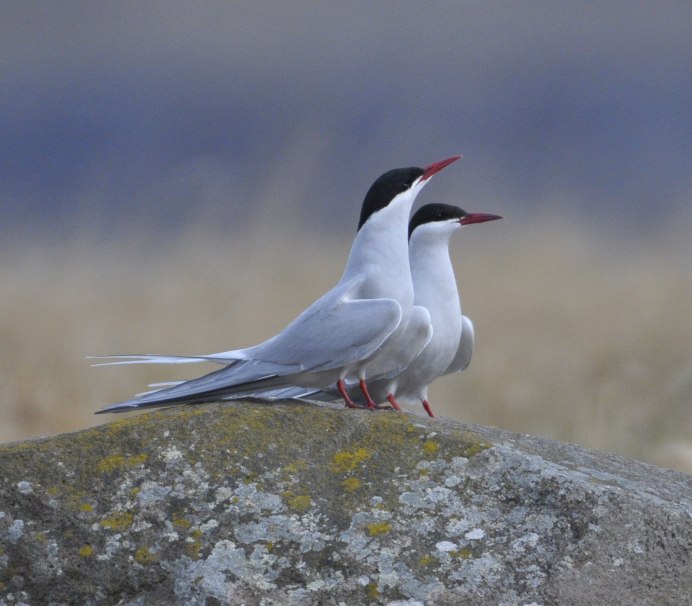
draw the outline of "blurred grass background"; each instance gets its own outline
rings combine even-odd
[[[622,232],[615,224],[600,226],[562,212],[520,218],[509,215],[501,223],[464,229],[452,242],[452,253],[460,286],[463,310],[475,323],[477,340],[475,356],[467,372],[440,379],[432,388],[431,401],[438,415],[569,441],[692,473],[692,324],[691,320],[692,282],[689,216],[649,231]],[[207,369],[202,366],[177,368],[164,366],[91,368],[86,355],[120,353],[206,353],[251,345],[272,335],[339,279],[350,247],[351,226],[341,236],[309,229],[309,218],[300,227],[297,222],[278,220],[231,235],[203,224],[154,243],[142,236],[102,239],[83,231],[57,244],[37,240],[3,241],[0,301],[0,400],[3,404],[0,442],[79,429],[114,419],[92,415],[99,407],[143,391],[148,382],[190,377]],[[468,210],[507,213],[487,203]]]
[[[92,412],[145,389],[147,382],[189,377],[205,368],[143,367],[90,368],[86,355],[118,353],[204,353],[251,345],[274,334],[340,278],[355,229],[358,204],[372,179],[389,167],[428,163],[461,152],[466,158],[427,186],[419,201],[461,204],[466,210],[502,214],[506,220],[464,230],[451,244],[465,311],[475,322],[478,346],[468,371],[436,382],[430,396],[438,414],[569,441],[692,472],[692,238],[692,79],[692,13],[686,3],[478,2],[230,2],[100,3],[73,1],[0,3],[0,440],[5,441],[82,428],[109,420]]]

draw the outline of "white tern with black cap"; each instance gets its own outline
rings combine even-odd
[[[228,364],[223,368],[203,376],[108,406],[98,412],[115,412],[180,403],[197,403],[217,400],[231,395],[254,392],[292,385],[325,389],[335,386],[349,407],[358,407],[346,392],[345,383],[358,382],[369,408],[375,405],[367,390],[367,377],[402,371],[422,349],[431,337],[430,320],[427,310],[414,305],[414,293],[409,264],[407,229],[410,211],[417,195],[432,176],[459,158],[455,156],[421,168],[414,167],[391,170],[379,177],[370,188],[363,202],[358,229],[344,273],[336,286],[311,305],[281,332],[263,343],[249,348],[200,356],[115,356],[119,361],[109,363],[180,363],[205,360]]]
[[[389,401],[394,408],[399,408],[399,403],[410,404],[422,404],[429,416],[435,416],[428,401],[428,386],[438,377],[465,369],[471,361],[474,343],[474,330],[472,321],[462,314],[459,293],[449,253],[450,237],[463,226],[500,219],[498,215],[479,213],[470,213],[458,207],[445,204],[429,204],[420,208],[413,216],[409,224],[409,252],[412,281],[414,288],[414,304],[428,309],[433,331],[431,338],[421,351],[401,373],[383,377],[372,377],[368,383],[369,393],[376,402]],[[335,400],[339,394],[333,390],[320,392],[291,388],[260,395],[273,398],[291,398],[318,400]],[[355,402],[362,398],[356,393],[354,384],[346,387]]]

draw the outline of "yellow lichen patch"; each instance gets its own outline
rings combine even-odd
[[[128,429],[136,422],[136,416],[131,419],[125,419],[111,422],[105,425],[103,429],[112,435]]]
[[[292,474],[308,469],[308,463],[303,459],[299,459],[295,461],[284,466],[283,470],[285,473]]]
[[[437,564],[438,560],[437,558],[429,554],[425,554],[419,559],[418,563],[420,567],[424,567],[431,566]]]
[[[312,498],[308,495],[291,495],[286,498],[287,505],[290,509],[298,512],[302,513],[308,510],[312,505]]]
[[[371,582],[366,587],[367,595],[370,600],[376,600],[380,597],[380,593],[375,583]]]
[[[483,442],[477,442],[466,447],[464,453],[467,458],[470,458],[490,448],[493,445]]]
[[[402,446],[413,437],[413,432],[409,431],[410,424],[407,420],[405,415],[385,414],[387,415],[380,415],[374,420],[370,429],[361,441],[365,444],[372,447],[377,450],[385,443],[388,447],[397,448]],[[386,440],[382,439],[386,434]]]
[[[195,540],[190,542],[186,543],[185,547],[185,551],[187,556],[194,560],[198,560],[200,557],[200,553],[202,546],[201,541]]]
[[[251,484],[256,483],[259,477],[259,474],[252,472],[250,473],[249,473],[243,477],[241,481],[245,484]]]
[[[79,550],[79,555],[83,557],[90,557],[93,553],[93,547],[90,545],[83,545]]]
[[[332,470],[337,473],[344,473],[352,471],[360,464],[372,456],[372,452],[366,448],[358,448],[350,451],[343,451],[335,453],[332,460],[331,465]]]
[[[91,504],[87,503],[82,503],[79,509],[83,512],[90,512],[93,510],[93,506]]]
[[[426,454],[430,455],[434,455],[440,449],[439,443],[433,440],[426,440],[423,444],[423,449]]]
[[[192,524],[191,522],[183,517],[177,515],[173,515],[172,522],[175,527],[181,529],[189,529]]]
[[[46,534],[42,532],[37,532],[39,533],[34,534],[33,538],[35,542],[42,543],[46,541],[47,539]],[[1,553],[0,553],[1,556],[3,554]]]
[[[98,473],[105,473],[123,469],[131,468],[142,463],[146,462],[149,455],[145,454],[130,456],[114,455],[101,459],[96,468]]]
[[[56,486],[50,486],[46,491],[48,495],[53,496],[57,496],[60,492],[60,487]]]
[[[130,512],[118,512],[111,516],[100,521],[102,527],[117,531],[124,531],[132,524],[133,518],[133,514]]]
[[[388,533],[391,529],[391,525],[386,522],[375,522],[367,525],[368,535],[372,537],[377,536]]]
[[[87,497],[87,493],[83,491],[76,490],[71,486],[65,486],[64,491],[70,490],[72,492],[63,495],[65,500],[65,505],[69,510],[74,511],[80,511],[82,505],[86,502],[85,500]]]
[[[349,477],[342,482],[342,485],[345,491],[350,492],[354,492],[359,489],[361,485],[361,481],[357,478],[353,477]]]
[[[135,553],[134,560],[141,565],[147,565],[151,563],[154,559],[154,555],[151,553],[147,547],[140,547]]]
[[[187,541],[185,547],[185,551],[188,556],[189,557],[194,560],[198,560],[200,557],[200,552],[202,548],[202,544],[200,540],[204,533],[200,529],[196,528],[190,532],[190,537]]]
[[[473,457],[487,449],[492,448],[493,444],[484,440],[479,434],[469,430],[465,430],[454,434],[463,448],[462,453],[464,457],[469,458]]]
[[[473,553],[471,549],[466,547],[459,550],[455,550],[450,552],[450,556],[464,559],[468,559],[472,557]]]
[[[266,548],[268,552],[270,552],[272,551],[274,547],[274,543],[271,541],[267,541],[265,545]]]

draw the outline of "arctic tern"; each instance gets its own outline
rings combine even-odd
[[[449,254],[450,238],[461,226],[501,219],[498,215],[479,213],[469,213],[458,207],[445,204],[429,204],[420,208],[412,217],[409,226],[409,251],[411,274],[414,290],[414,304],[428,309],[433,330],[432,337],[415,359],[400,373],[387,377],[372,377],[368,383],[369,393],[376,402],[388,401],[394,409],[400,409],[399,403],[410,404],[421,403],[429,416],[434,416],[427,398],[429,385],[438,377],[466,369],[473,354],[474,336],[473,322],[466,316],[462,315],[460,299],[455,276]],[[314,400],[335,400],[339,395],[332,389],[320,392],[290,388],[259,395],[273,399],[290,398]],[[360,398],[355,393],[354,386],[350,384],[348,391],[357,402]]]
[[[434,416],[427,398],[429,385],[438,377],[465,369],[470,362],[473,351],[474,339],[473,322],[466,316],[462,315],[461,304],[454,272],[449,254],[450,237],[462,226],[501,219],[498,215],[479,213],[469,213],[458,207],[444,204],[430,204],[420,208],[412,217],[409,228],[409,252],[415,304],[426,308],[430,314],[433,331],[432,338],[407,368],[398,375],[389,379],[380,379],[369,385],[371,392],[377,400],[386,399],[397,409],[397,402],[409,404],[421,403],[429,416]]]
[[[325,390],[334,385],[348,407],[357,407],[346,390],[346,384],[357,382],[369,407],[376,407],[367,390],[366,377],[401,373],[420,352],[432,336],[429,312],[424,307],[415,305],[409,262],[407,234],[408,217],[416,197],[431,177],[461,156],[454,156],[421,168],[413,167],[390,170],[379,177],[370,188],[363,201],[357,233],[343,274],[337,285],[305,310],[280,333],[260,344],[249,348],[199,356],[111,356],[120,360],[109,364],[146,363],[177,363],[211,361],[226,364],[223,368],[200,377],[108,406],[97,413],[120,412],[146,407],[155,407],[177,403],[197,403],[218,400],[228,396],[289,386],[312,387]]]

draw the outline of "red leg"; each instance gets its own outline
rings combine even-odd
[[[337,388],[345,402],[345,406],[348,408],[364,408],[364,407],[353,402],[353,401],[348,394],[344,382],[342,378],[337,381]]]
[[[359,384],[360,388],[365,398],[367,403],[367,407],[371,409],[376,409],[377,405],[371,397],[367,388],[366,384],[365,379],[360,379]]]
[[[387,399],[388,401],[392,406],[395,410],[400,411],[402,410],[396,401],[394,395],[390,393],[390,394],[387,395]]]
[[[427,399],[424,399],[422,403],[425,410],[430,417],[435,417],[434,413],[433,412]]]

